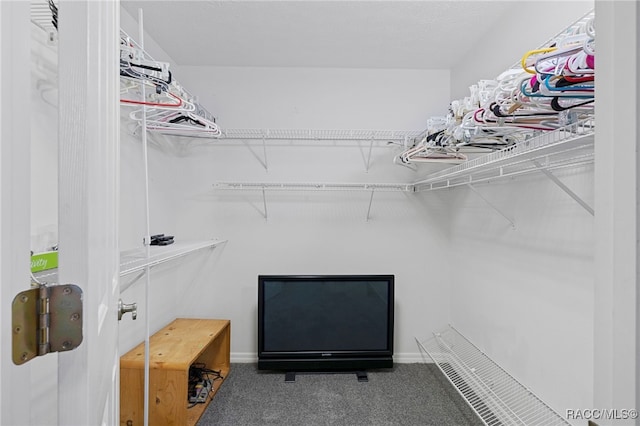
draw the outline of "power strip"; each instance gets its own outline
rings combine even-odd
[[[208,379],[204,379],[196,385],[189,397],[189,403],[202,403],[206,402],[208,396],[212,388],[211,383]]]

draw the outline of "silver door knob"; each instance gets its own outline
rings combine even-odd
[[[123,315],[130,312],[132,315],[132,319],[136,321],[137,315],[137,304],[135,303],[127,304],[123,303],[121,299],[119,299],[118,306],[118,320],[121,320]]]

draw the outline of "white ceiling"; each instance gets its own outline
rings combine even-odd
[[[448,69],[455,65],[472,48],[476,39],[498,22],[507,11],[518,4],[513,1],[415,1],[387,0],[349,1],[344,0],[250,1],[231,0],[221,1],[193,1],[121,0],[122,8],[135,18],[138,14],[138,9],[143,8],[144,29],[178,65],[285,67],[393,68]]]

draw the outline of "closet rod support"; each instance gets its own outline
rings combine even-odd
[[[544,174],[561,189],[573,199],[581,206],[591,215],[594,216],[594,209],[580,197],[555,176],[555,175],[536,160],[531,160],[534,165],[539,170]]]
[[[515,229],[515,223],[499,209],[482,195],[472,184],[468,183],[466,186],[474,192],[479,197],[490,207],[499,214],[510,223],[512,229]]]

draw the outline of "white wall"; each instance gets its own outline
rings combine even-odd
[[[412,182],[416,176],[410,171],[391,162],[398,149],[377,142],[373,149],[368,173],[364,168],[369,146],[350,143],[344,149],[316,143],[294,146],[270,142],[267,151],[268,173],[243,143],[200,142],[154,136],[150,138],[149,160],[151,233],[175,234],[176,240],[214,238],[230,240],[225,247],[191,256],[173,264],[152,269],[150,312],[153,332],[177,315],[231,318],[233,330],[232,349],[234,360],[254,360],[257,347],[256,328],[257,275],[268,273],[392,273],[397,275],[396,348],[398,359],[420,360],[413,335],[421,336],[449,321],[448,306],[440,302],[446,295],[447,270],[443,253],[446,242],[437,202],[425,208],[418,198],[399,194],[374,194],[370,221],[366,221],[370,193],[268,193],[268,222],[261,216],[262,198],[253,193],[213,193],[212,183],[223,180],[260,180],[350,182]],[[449,71],[333,69],[213,68],[183,67],[174,69],[174,77],[217,117],[222,128],[274,128],[419,130],[425,127],[427,116],[444,114],[449,97]],[[124,119],[121,138],[121,250],[139,246],[144,232],[144,180],[140,137]],[[139,318],[135,323],[125,316],[120,328],[122,352],[144,339],[144,278],[140,278],[121,295],[125,303],[138,302]],[[155,49],[154,57],[164,56],[147,36],[145,43]],[[251,144],[254,153],[262,157],[262,146]],[[123,27],[135,28],[123,12]],[[422,299],[439,301],[425,306]],[[425,286],[424,273],[431,277]],[[121,280],[127,286],[131,277]]]
[[[407,197],[401,194],[375,194],[370,221],[365,220],[369,198],[368,193],[267,192],[267,216],[264,220],[262,193],[213,191],[212,183],[229,180],[264,181],[411,182],[416,176],[390,163],[393,150],[376,146],[370,171],[366,174],[361,151],[356,147],[343,148],[267,143],[268,172],[253,155],[263,156],[260,143],[251,143],[253,151],[239,143],[214,143],[210,146],[197,146],[173,156],[158,152],[158,165],[171,173],[158,188],[169,192],[177,207],[174,220],[176,239],[228,238],[226,246],[184,260],[173,287],[166,283],[155,295],[163,299],[156,303],[180,315],[228,318],[232,321],[232,358],[237,361],[254,360],[256,348],[256,283],[258,274],[393,273],[397,276],[396,347],[399,360],[418,360],[414,336],[422,338],[450,322],[557,410],[591,407],[593,357],[593,218],[551,182],[540,176],[481,187],[481,192],[516,222],[516,230],[472,192],[463,190],[434,192]],[[449,101],[448,71],[182,67],[174,74],[217,118],[222,128],[422,129],[430,116],[444,114]],[[540,31],[505,38],[501,49],[472,50],[468,62],[451,71],[451,92],[464,96],[470,83],[496,75],[519,58],[528,36],[536,46],[584,12],[561,2],[557,14],[537,27]],[[588,201],[593,202],[593,178],[589,169],[560,175],[565,182]],[[515,15],[502,30],[516,22]],[[518,55],[504,54],[512,48]],[[500,60],[486,59],[499,54]]]
[[[138,10],[135,16],[131,16],[125,9],[121,8],[120,11],[120,28],[139,45],[144,43],[144,49],[154,60],[168,62],[173,66],[175,61],[166,53],[158,43],[145,32],[144,35],[144,40],[140,40],[139,31],[140,30],[138,22]],[[145,18],[143,10],[143,28]]]
[[[445,254],[446,241],[439,206],[435,202],[431,210],[424,207],[414,195],[382,193],[374,195],[370,220],[365,221],[370,195],[366,192],[267,192],[267,221],[262,215],[263,203],[261,193],[249,192],[240,193],[212,191],[211,183],[231,177],[222,165],[226,162],[233,164],[237,171],[235,175],[250,179],[265,179],[264,174],[245,148],[212,149],[210,154],[183,160],[190,172],[182,176],[184,184],[183,217],[180,234],[190,239],[200,236],[225,238],[228,242],[215,262],[215,269],[194,279],[189,292],[183,295],[180,306],[185,314],[215,316],[231,319],[233,329],[232,350],[236,359],[254,359],[256,349],[256,324],[257,278],[258,274],[396,274],[396,351],[400,358],[405,357],[415,361],[417,349],[412,336],[422,336],[428,330],[448,321],[447,292],[448,271]],[[293,148],[269,149],[272,168],[302,163],[307,167],[330,168],[326,181],[332,181],[338,169],[363,169],[356,152],[351,151],[352,164],[333,163],[337,155],[347,156],[343,148]],[[287,181],[304,180],[304,174],[294,172]]]
[[[451,191],[447,203],[451,216],[451,252],[460,266],[452,268],[451,294],[452,322],[464,335],[562,415],[566,409],[592,408],[593,404],[594,250],[594,218],[542,174],[477,187],[481,194],[517,224],[515,229],[476,194],[464,188]],[[468,96],[468,86],[481,79],[493,78],[518,61],[523,53],[538,46],[593,8],[593,2],[521,2],[516,10],[510,11],[501,26],[483,37],[464,61],[452,70],[452,94],[456,97]],[[564,183],[593,207],[594,203],[593,169],[586,169],[556,172]],[[554,12],[536,20],[540,10],[551,6]],[[528,19],[536,23],[523,29],[523,22]]]
[[[449,100],[449,70],[343,69],[203,67],[182,67],[178,69],[181,83],[199,97],[200,102],[216,117],[223,128],[347,129],[423,130],[426,126],[426,119],[433,115],[446,114]]]
[[[145,202],[145,163],[142,145],[142,136],[136,124],[128,118],[129,113],[137,107],[121,106],[120,165],[120,228],[119,242],[121,251],[139,248],[143,252],[143,240],[147,231],[147,218]],[[175,298],[176,292],[180,291],[175,263],[152,267],[149,279],[149,307],[145,301],[145,288],[148,277],[132,274],[121,278],[121,288],[127,288],[120,295],[124,303],[137,303],[138,319],[133,321],[130,314],[125,315],[119,325],[120,339],[120,352],[124,353],[144,340],[146,316],[150,315],[150,329],[152,333],[161,328],[177,316]],[[177,168],[175,157],[164,139],[147,136],[148,147],[147,154],[148,174],[149,228],[150,235],[161,233],[168,235],[176,233],[177,212],[181,208],[175,188],[174,180]],[[145,50],[155,59],[172,63],[171,58],[149,36],[144,37]],[[137,21],[121,9],[121,26],[134,40],[139,41]]]
[[[161,328],[176,317],[176,306],[173,302],[175,297],[177,274],[174,268],[175,264],[152,267],[149,282],[149,308],[145,303],[145,289],[147,277],[132,274],[120,278],[121,288],[127,288],[120,294],[124,303],[136,303],[138,308],[138,319],[133,322],[130,315],[125,315],[120,323],[120,346],[122,354],[144,340],[146,314],[151,316],[150,327],[152,333]],[[124,251],[138,248],[144,254],[143,240],[147,229],[147,219],[145,203],[145,190],[144,159],[140,132],[132,134],[129,120],[124,117],[121,128],[120,229],[120,249]],[[180,204],[174,190],[175,158],[158,148],[151,136],[148,140],[149,229],[150,235],[162,233],[172,236],[176,231],[176,217]]]
[[[516,224],[515,228],[471,190],[461,189],[451,193],[447,204],[451,212],[451,254],[458,266],[453,268],[450,293],[452,323],[464,335],[507,371],[532,390],[563,416],[568,408],[592,407],[593,396],[592,370],[593,366],[594,261],[593,252],[594,242],[593,217],[543,174],[518,178],[517,180],[475,187],[481,194]],[[593,207],[593,168],[553,173]]]
[[[262,193],[213,191],[213,183],[220,181],[351,182],[412,182],[416,177],[412,172],[391,162],[398,150],[378,144],[374,146],[369,172],[364,167],[368,144],[347,143],[343,148],[320,142],[295,143],[267,141],[267,171],[242,142],[212,142],[175,158],[180,170],[177,182],[181,194],[178,238],[226,238],[229,243],[206,258],[192,261],[199,273],[185,267],[181,274],[185,290],[180,297],[180,310],[184,315],[229,318],[232,322],[232,358],[237,361],[253,361],[257,350],[257,275],[262,274],[396,274],[396,359],[400,361],[420,361],[414,336],[422,337],[449,321],[447,298],[446,232],[441,205],[436,201],[400,193],[378,193],[374,195],[370,220],[366,220],[370,197],[369,192],[267,192],[267,220],[265,220]],[[402,71],[398,70],[222,68],[183,67],[179,78],[186,87],[192,88],[225,128],[393,129],[422,129],[427,118],[448,102],[448,71]],[[263,156],[260,141],[249,144],[256,155]]]

